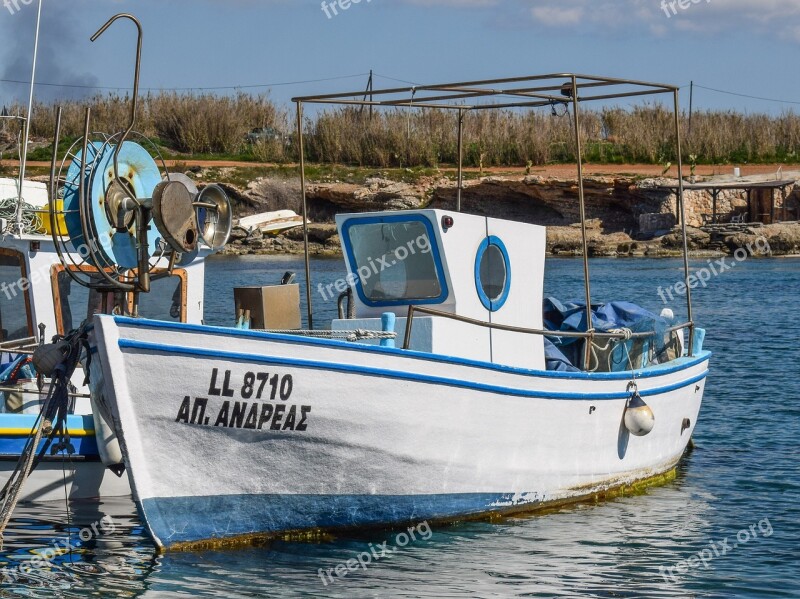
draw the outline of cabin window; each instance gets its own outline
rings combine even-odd
[[[0,248],[0,342],[18,340],[34,336],[33,332],[28,285],[28,281],[24,255],[15,251]]]
[[[497,311],[504,305],[509,295],[511,278],[510,263],[507,251],[502,241],[497,236],[491,236],[484,240],[478,250],[475,266],[476,289],[483,305],[490,311]]]
[[[54,288],[56,311],[56,318],[60,335],[64,334],[80,326],[86,320],[96,313],[109,313],[113,311],[116,300],[110,297],[107,305],[103,306],[103,294],[93,289],[88,289],[73,280],[69,273],[62,267],[56,267],[54,277]],[[139,316],[150,319],[179,322],[186,322],[186,271],[176,269],[171,276],[159,276],[154,273],[150,293],[139,295]],[[90,277],[93,282],[99,283],[104,281],[94,268],[82,267],[82,278]],[[125,294],[123,300],[127,303],[129,313],[132,308],[133,294]],[[72,266],[73,271],[78,269]]]
[[[54,290],[56,294],[55,302],[58,332],[63,335],[77,328],[91,315],[104,312],[102,304],[102,295],[96,291],[84,287],[73,280],[69,273],[62,268],[58,268],[55,275]],[[81,277],[90,277],[93,282],[99,283],[103,280],[99,274],[88,274],[84,272]]]
[[[186,286],[185,271],[175,271],[173,275],[160,278],[152,278],[150,292],[139,294],[139,316],[145,318],[156,320],[178,322],[186,322]]]
[[[423,217],[410,216],[353,219],[343,224],[344,241],[353,273],[352,277],[360,298],[366,304],[372,306],[388,306],[412,303],[427,304],[444,302],[447,297],[447,287],[433,229],[429,221]]]

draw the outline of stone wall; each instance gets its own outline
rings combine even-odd
[[[580,222],[577,180],[552,177],[528,176],[524,177],[488,177],[465,181],[462,193],[462,209],[467,212],[552,227],[570,226]],[[364,184],[340,183],[311,183],[306,187],[310,218],[317,222],[332,222],[336,213],[411,209],[428,207],[450,210],[456,209],[457,184],[453,179],[445,177],[424,177],[412,183],[400,182],[377,178],[368,179]],[[667,229],[671,215],[677,216],[677,197],[665,188],[676,183],[665,179],[637,180],[633,178],[593,176],[584,180],[586,219],[599,221],[603,233],[625,232],[635,235],[641,232],[651,233]],[[238,215],[289,208],[300,212],[300,184],[297,180],[281,181],[261,179],[252,183],[244,190],[227,189],[234,199]],[[712,197],[709,191],[686,190],[685,195],[687,224],[696,227],[704,225],[712,213]],[[731,216],[747,212],[746,193],[738,190],[724,190],[718,195],[717,212],[720,222],[729,222]],[[792,193],[787,201],[788,217],[793,220],[800,215],[800,193]],[[776,218],[782,218],[783,203],[780,192],[776,192]],[[755,220],[759,202],[754,192],[752,215],[746,220]]]

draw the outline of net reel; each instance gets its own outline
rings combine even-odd
[[[114,134],[91,133],[91,108],[86,108],[84,136],[74,143],[59,164],[57,153],[60,140],[62,109],[58,110],[51,168],[50,230],[62,265],[73,280],[81,285],[104,293],[134,292],[134,315],[139,292],[149,292],[151,278],[171,275],[175,266],[188,266],[199,256],[203,244],[213,251],[221,249],[229,239],[232,222],[231,201],[220,187],[212,185],[200,191],[192,180],[184,175],[170,174],[158,149],[152,141],[135,131],[141,49],[141,25],[132,15],[120,14],[108,21],[93,37],[94,42],[116,19],[127,18],[136,23],[139,33],[133,98],[128,129]],[[118,302],[118,306],[126,306],[127,302]]]

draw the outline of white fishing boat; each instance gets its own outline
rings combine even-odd
[[[261,213],[241,218],[234,222],[234,226],[249,232],[257,230],[265,234],[276,234],[303,225],[303,218],[295,212],[291,210],[280,210],[269,212]]]
[[[573,111],[579,174],[576,195],[582,218],[586,301],[567,310],[557,328],[546,328],[543,310],[544,228],[460,213],[461,169],[455,209],[338,215],[337,223],[346,256],[347,277],[331,285],[314,288],[306,250],[307,331],[247,331],[136,318],[136,302],[144,302],[150,255],[127,256],[130,274],[115,281],[133,286],[133,316],[99,315],[88,330],[93,391],[109,408],[142,522],[158,547],[173,549],[240,542],[291,532],[451,520],[530,510],[606,494],[627,486],[670,477],[686,449],[698,419],[711,354],[702,349],[703,331],[693,323],[688,263],[684,260],[688,306],[686,322],[676,323],[629,305],[592,306],[581,164],[580,105],[587,100],[668,94],[674,97],[678,158],[680,151],[676,86],[559,73],[542,76],[374,91],[374,102],[357,93],[297,98],[305,231],[307,235],[302,107],[309,103],[452,109],[458,114],[460,149],[465,110],[565,106]],[[81,201],[81,219],[95,218],[100,228],[133,214],[141,230],[160,193],[138,189],[109,216]],[[313,295],[348,291],[354,308],[324,331],[314,330]],[[155,229],[178,245],[184,238],[156,217]],[[176,211],[187,205],[182,188],[173,185]],[[300,311],[299,302],[277,306],[279,312]],[[201,197],[188,205],[206,206]]]
[[[543,228],[461,214],[422,212],[340,216],[339,225],[348,252],[351,280],[372,267],[370,260],[397,260],[414,243],[431,250],[382,270],[373,281],[356,283],[358,321],[334,320],[333,330],[381,329],[381,314],[400,317],[410,306],[435,305],[437,310],[384,328],[390,332],[410,330],[408,349],[107,316],[97,317],[92,338],[103,366],[107,398],[112,405],[134,491],[145,524],[159,547],[171,547],[307,529],[385,525],[519,511],[602,493],[670,472],[681,458],[698,419],[710,354],[699,349],[655,364],[664,347],[657,342],[649,355],[634,355],[634,341],[626,342],[637,367],[616,372],[547,372],[543,336],[477,325],[464,319],[542,330],[542,286],[545,234]],[[625,415],[633,410],[647,413],[643,423]],[[640,397],[649,407],[636,407],[630,401]],[[440,224],[452,218],[450,229]]]

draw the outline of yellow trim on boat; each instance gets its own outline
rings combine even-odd
[[[0,428],[0,436],[19,436],[26,437],[31,434],[31,429],[27,428]],[[68,434],[73,437],[89,437],[95,435],[95,431],[92,429],[68,429]]]

